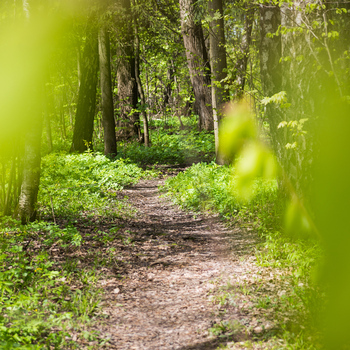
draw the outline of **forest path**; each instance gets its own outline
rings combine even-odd
[[[226,305],[225,310],[211,302],[209,296],[217,287],[218,281],[230,281],[234,284],[255,269],[254,258],[251,253],[245,254],[254,241],[245,235],[238,228],[230,232],[231,250],[228,250],[228,230],[217,217],[201,215],[182,211],[167,199],[161,198],[157,187],[165,183],[163,179],[141,180],[138,184],[122,191],[121,196],[127,196],[129,201],[138,211],[135,218],[127,219],[122,230],[132,236],[128,244],[121,246],[116,273],[124,278],[111,278],[103,281],[102,286],[106,291],[103,302],[103,311],[108,317],[98,328],[104,337],[111,338],[104,348],[111,349],[216,349],[220,339],[210,336],[208,329],[216,323],[226,319],[234,319],[244,325],[246,315],[241,310],[239,303],[231,308]],[[235,340],[246,339],[247,331],[244,335],[236,334]]]

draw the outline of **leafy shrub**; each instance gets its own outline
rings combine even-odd
[[[234,168],[226,166],[219,166],[213,162],[209,164],[203,163],[195,164],[184,172],[179,174],[175,178],[171,178],[166,181],[165,188],[172,197],[176,204],[191,210],[211,210],[219,213],[227,217],[237,216],[238,211],[250,208],[255,210],[276,197],[276,181],[263,182],[256,181],[253,191],[253,198],[247,203],[242,203],[237,197],[235,188],[236,182],[234,175]]]

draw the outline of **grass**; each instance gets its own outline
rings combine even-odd
[[[94,278],[86,271],[73,272],[67,265],[58,264],[56,259],[47,252],[48,245],[61,244],[64,248],[66,244],[78,245],[68,238],[64,230],[58,235],[59,227],[55,227],[56,237],[55,243],[49,228],[37,223],[23,227],[18,222],[3,219],[0,224],[1,263],[0,274],[0,349],[37,349],[46,348],[50,349],[77,348],[77,343],[70,340],[73,328],[78,334],[98,311],[101,292],[96,286]],[[76,290],[71,289],[72,284],[80,286]],[[66,236],[64,240],[57,238]]]

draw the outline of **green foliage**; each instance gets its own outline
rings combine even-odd
[[[96,311],[99,301],[99,291],[91,282],[86,286],[88,290],[83,293],[75,292],[70,303],[66,301],[69,297],[70,291],[66,281],[69,275],[68,271],[56,268],[48,253],[48,248],[60,244],[79,244],[80,240],[76,238],[77,234],[76,230],[71,229],[61,229],[56,225],[41,223],[35,223],[23,227],[18,222],[8,219],[2,219],[0,223],[0,245],[1,249],[0,266],[0,349],[40,349],[45,347],[58,349],[68,347],[66,337],[70,338],[68,330],[73,327],[74,319],[80,318],[86,322]]]
[[[227,109],[226,116],[220,128],[220,152],[229,160],[236,160],[236,168],[237,182],[236,190],[239,196],[243,199],[249,199],[254,193],[253,187],[255,179],[259,177],[266,180],[275,179],[278,169],[277,164],[273,155],[269,149],[260,139],[258,136],[257,126],[251,112],[250,107],[247,103],[243,102],[236,104],[231,104]]]
[[[223,321],[219,323],[214,325],[213,327],[209,329],[209,331],[213,336],[217,336],[221,338],[226,338],[231,339],[229,338],[234,338],[234,336],[244,332],[245,328],[242,324],[235,320],[229,320],[227,321]]]
[[[147,148],[134,142],[132,143],[125,143],[119,146],[120,157],[126,158],[135,163],[143,165],[154,164],[177,164],[192,163],[200,160],[205,161],[209,161],[213,159],[215,154],[214,141],[214,135],[205,131],[199,132],[196,129],[196,118],[187,118],[185,125],[185,130],[180,130],[180,125],[177,118],[172,117],[167,120],[166,126],[163,121],[159,121],[155,120],[150,123],[151,129],[151,147]]]
[[[43,158],[43,166],[38,205],[38,210],[41,216],[49,217],[55,222],[36,222],[23,226],[16,221],[9,218],[1,218],[0,226],[0,349],[79,348],[78,341],[84,339],[100,341],[98,334],[84,331],[84,328],[99,311],[102,290],[96,287],[97,275],[93,268],[86,271],[73,260],[69,259],[64,263],[60,263],[54,252],[61,254],[74,251],[84,244],[85,240],[89,235],[83,235],[76,223],[78,216],[81,220],[87,217],[93,219],[107,215],[129,215],[125,204],[116,198],[116,192],[126,186],[134,183],[144,176],[155,175],[149,171],[144,171],[135,165],[121,159],[113,161],[99,154],[86,153],[81,155],[51,154]],[[108,232],[97,231],[95,240],[105,245],[113,239],[120,227],[112,226]],[[130,237],[121,237],[125,245],[131,243]],[[73,341],[71,331],[77,333],[77,341]],[[60,220],[60,225],[55,223],[56,219]]]
[[[261,100],[262,105],[266,105],[270,103],[273,103],[281,107],[282,108],[286,108],[290,107],[290,103],[288,103],[287,94],[285,91],[279,91],[281,92],[277,93],[270,97],[266,97]]]
[[[243,211],[251,209],[253,211],[264,211],[266,205],[271,205],[271,202],[277,197],[276,190],[277,186],[276,181],[265,181],[259,180],[254,182],[252,199],[244,204],[237,195],[237,179],[234,175],[234,167],[230,166],[219,166],[213,162],[209,164],[203,163],[196,164],[179,174],[174,178],[170,178],[166,181],[165,188],[172,197],[174,201],[182,207],[191,210],[211,210],[217,212],[226,217],[232,217],[237,215],[238,211]]]
[[[138,181],[143,176],[151,175],[151,172],[146,172],[130,162],[120,159],[113,161],[100,154],[87,153],[79,155],[75,154],[50,154],[43,158],[42,167],[42,173],[38,204],[40,213],[45,217],[55,215],[71,217],[75,215],[86,215],[95,213],[100,215],[104,215],[108,213],[111,215],[118,215],[118,210],[122,210],[123,204],[115,199],[116,191],[121,189],[125,186],[130,185]]]

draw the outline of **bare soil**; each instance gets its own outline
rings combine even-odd
[[[117,248],[117,257],[113,272],[108,274],[100,283],[104,289],[103,312],[106,318],[97,328],[101,335],[110,340],[102,347],[108,349],[175,349],[179,350],[202,349],[216,349],[221,343],[242,344],[260,331],[259,321],[254,315],[254,310],[242,288],[248,280],[252,281],[261,273],[255,263],[252,250],[258,238],[251,232],[246,232],[238,228],[227,229],[218,217],[182,211],[167,199],[162,197],[157,187],[164,183],[164,179],[142,180],[136,185],[122,191],[121,196],[127,196],[129,201],[137,210],[135,217],[124,219],[121,231],[128,234],[129,240],[121,242]],[[228,338],[216,336],[208,330],[216,324],[226,320],[236,325]],[[237,298],[232,305],[217,302],[224,284],[237,293]]]

